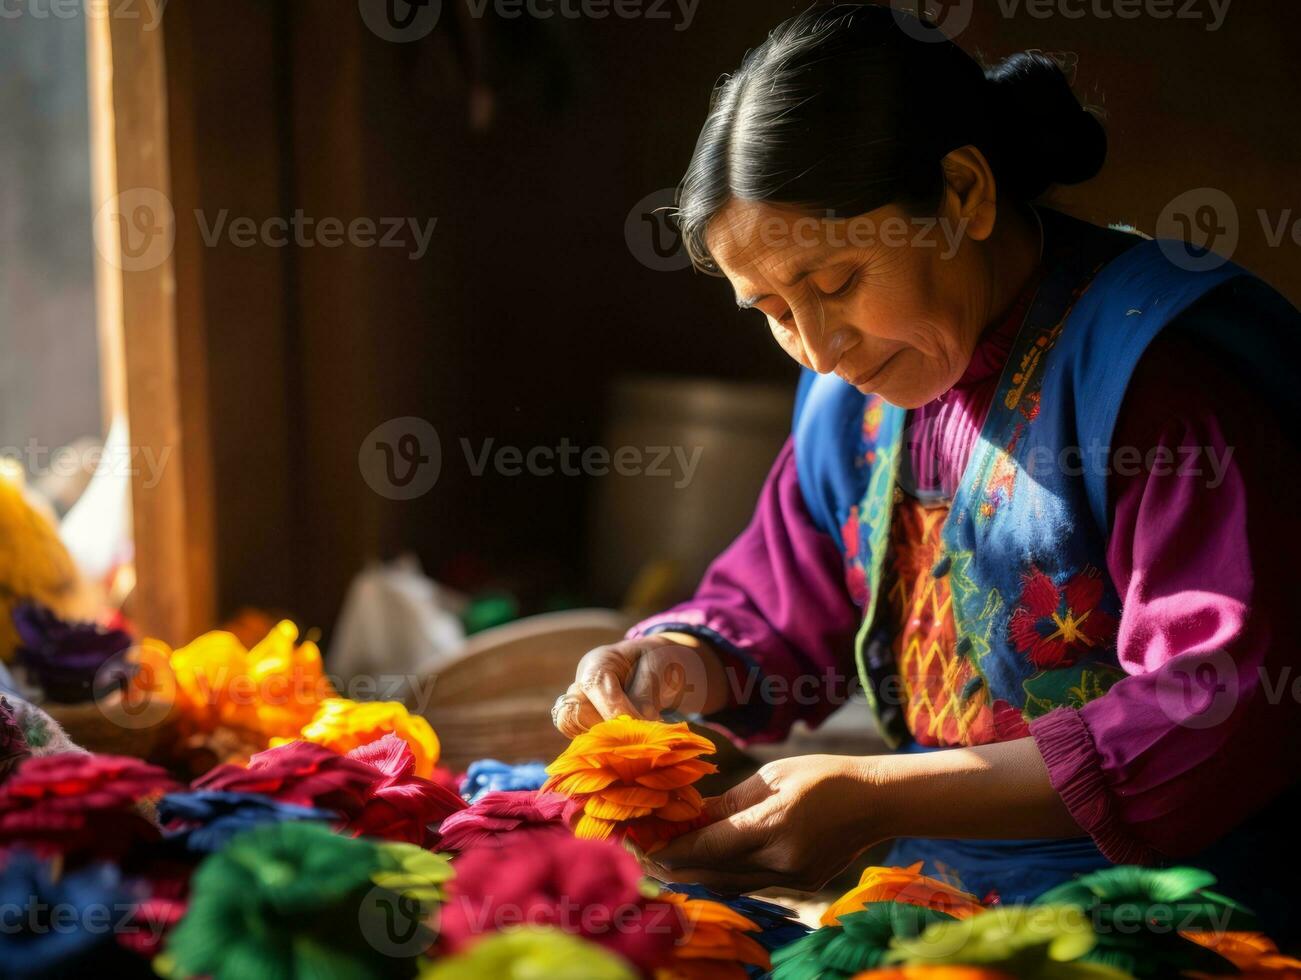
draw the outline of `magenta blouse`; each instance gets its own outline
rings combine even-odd
[[[1296,488],[1300,466],[1265,404],[1223,367],[1171,329],[1148,351],[1133,378],[1113,441],[1110,489],[1115,514],[1107,564],[1123,605],[1118,637],[1119,661],[1129,676],[1080,709],[1060,708],[1032,722],[1029,730],[1048,767],[1051,781],[1079,825],[1113,863],[1147,863],[1199,852],[1297,779],[1301,702],[1292,692],[1295,635],[1286,627],[1285,558],[1301,551],[1301,530],[1282,488]],[[853,637],[863,614],[846,589],[839,546],[812,523],[798,484],[791,441],[777,457],[749,526],[709,568],[693,599],[637,625],[629,636],[678,627],[713,640],[736,677],[755,669],[787,691],[821,692],[816,696],[763,698],[733,685],[734,706],[711,719],[743,741],[780,741],[798,718],[815,726],[843,702],[828,679],[853,677]],[[910,459],[917,490],[951,497],[972,452],[1024,309],[987,331],[960,383],[910,416]],[[1218,680],[1209,680],[1208,697],[1224,696],[1226,708],[1178,723],[1172,695],[1190,681],[1178,658],[1215,652]]]

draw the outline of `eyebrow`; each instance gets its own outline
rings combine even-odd
[[[737,296],[736,301],[738,308],[744,310],[750,309],[764,300],[771,298],[773,293],[751,296]],[[814,272],[814,268],[810,267],[800,272],[788,283],[783,284],[787,288],[791,288],[797,285]]]

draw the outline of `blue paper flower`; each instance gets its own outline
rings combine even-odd
[[[495,791],[527,791],[540,789],[547,779],[546,764],[542,762],[534,762],[512,765],[492,759],[474,761],[469,767],[460,785],[460,794],[473,804],[487,793]]]
[[[131,966],[132,958],[116,944],[114,931],[135,905],[116,868],[100,862],[56,877],[52,864],[22,849],[6,854],[0,873],[0,909],[5,914],[0,934],[0,976],[18,978],[79,975],[93,964],[97,975],[115,975],[114,970]]]
[[[280,802],[260,794],[220,791],[193,791],[164,795],[158,803],[158,817],[165,826],[174,822],[193,825],[168,830],[164,834],[169,840],[194,853],[212,853],[224,847],[234,836],[261,824],[299,820],[336,822],[340,815],[328,810]]]

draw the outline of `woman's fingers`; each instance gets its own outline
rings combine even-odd
[[[623,680],[614,670],[598,666],[584,673],[576,682],[581,692],[604,719],[610,719],[626,714],[639,719],[643,716],[624,691]]]
[[[767,844],[770,836],[761,816],[746,811],[729,816],[675,839],[652,856],[655,862],[671,870],[684,867],[743,868],[751,865],[750,857]]]
[[[556,702],[552,710],[552,719],[559,732],[569,738],[574,738],[602,720],[602,716],[582,692],[578,684],[574,683]]]

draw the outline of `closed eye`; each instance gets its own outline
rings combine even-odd
[[[849,275],[843,285],[833,292],[828,294],[829,297],[834,298],[842,297],[851,292],[858,285],[861,280],[860,270],[856,270]]]

